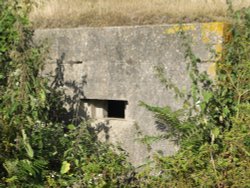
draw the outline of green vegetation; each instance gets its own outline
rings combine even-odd
[[[0,187],[64,187],[76,185],[81,185],[85,187],[116,187],[119,185],[126,185],[130,178],[130,174],[133,170],[130,164],[126,162],[124,154],[116,154],[111,146],[102,144],[98,141],[94,131],[90,126],[85,123],[79,125],[71,123],[69,126],[51,115],[59,116],[64,109],[58,105],[62,96],[57,92],[50,88],[46,79],[42,78],[39,74],[44,62],[44,57],[45,49],[41,46],[35,46],[32,41],[32,31],[29,26],[27,18],[29,7],[25,4],[21,4],[12,1],[0,0],[0,111]]]
[[[180,150],[174,156],[166,157],[156,154],[155,156],[154,165],[150,164],[144,171],[135,173],[133,168],[126,160],[126,156],[122,151],[115,153],[118,148],[98,142],[94,129],[85,122],[78,124],[73,121],[67,124],[60,120],[59,115],[65,112],[61,104],[64,93],[55,90],[48,85],[48,81],[39,74],[45,59],[46,48],[34,44],[32,40],[33,33],[29,25],[28,16],[32,4],[27,0],[22,3],[10,0],[0,0],[0,187],[114,187],[250,187],[250,116],[250,57],[250,8],[235,12],[231,11],[230,40],[224,44],[225,48],[221,59],[217,64],[217,77],[212,81],[206,73],[200,73],[197,67],[199,62],[189,44],[189,37],[181,32],[186,50],[186,56],[190,61],[188,69],[192,83],[192,87],[188,93],[183,93],[164,76],[163,68],[157,67],[157,74],[166,87],[175,91],[177,97],[184,101],[183,108],[177,111],[173,111],[168,107],[156,107],[144,104],[146,108],[154,113],[157,121],[169,128],[167,133],[162,135],[160,139],[175,139],[180,146]]]
[[[155,155],[156,169],[161,173],[157,176],[145,176],[143,173],[140,184],[141,187],[210,187],[250,187],[250,141],[250,58],[250,8],[233,13],[231,9],[233,22],[229,33],[231,33],[230,40],[225,42],[225,48],[221,59],[217,64],[217,75],[215,80],[211,80],[206,73],[200,73],[197,66],[200,61],[192,52],[189,40],[185,33],[181,32],[186,50],[186,57],[190,62],[187,68],[189,73],[192,84],[190,91],[184,94],[165,77],[162,67],[157,67],[157,74],[166,87],[175,91],[177,97],[183,100],[183,108],[173,112],[170,107],[156,107],[145,104],[143,104],[146,108],[154,113],[158,122],[167,127],[167,132],[161,136],[161,139],[169,138],[179,142],[180,149],[174,156],[168,157]]]

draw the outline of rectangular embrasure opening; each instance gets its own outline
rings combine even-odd
[[[113,118],[111,117],[116,118],[123,118],[124,120],[125,116],[125,112],[127,101],[110,100],[109,100],[108,101],[108,114],[107,112],[108,117]]]
[[[85,112],[84,113],[86,117],[95,119],[106,118],[118,118],[125,119],[126,117],[125,110],[126,112],[126,106],[128,103],[128,101],[122,100],[107,100],[89,99],[85,99],[81,101],[83,102],[82,108]]]

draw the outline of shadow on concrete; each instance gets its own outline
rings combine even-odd
[[[169,130],[169,126],[168,125],[161,122],[157,120],[155,122],[156,129],[162,132],[165,132]]]
[[[68,81],[65,77],[65,58],[66,54],[62,53],[59,59],[56,60],[56,67],[54,71],[54,76],[49,76],[52,77],[50,87],[51,91],[50,106],[51,104],[49,116],[52,121],[57,122],[62,122],[67,125],[67,124],[71,124],[78,125],[83,122],[92,122],[91,118],[87,113],[87,109],[81,103],[82,99],[85,99],[84,91],[83,89],[86,84],[87,75],[82,76],[80,82],[72,81]],[[97,136],[100,132],[103,134],[105,141],[109,141],[110,136],[109,132],[111,128],[109,120],[102,120],[100,121],[94,121],[88,128],[90,132]],[[70,62],[71,66],[74,63]],[[69,91],[70,90],[69,94],[65,91]]]
[[[98,134],[102,132],[104,133],[105,141],[108,141],[110,137],[109,132],[111,128],[109,125],[109,120],[104,120],[106,121],[99,122],[95,124],[94,128],[96,133]]]
[[[87,76],[86,75],[82,77],[80,82],[78,83],[75,81],[65,81],[64,73],[65,71],[65,62],[64,64],[65,58],[65,54],[64,52],[56,62],[55,75],[50,77],[52,77],[52,81],[50,85],[51,92],[50,95],[51,96],[49,101],[51,106],[49,115],[50,119],[59,122],[63,122],[67,124],[72,123],[76,125],[77,125],[88,117],[80,116],[80,109],[81,99],[85,98],[83,89],[85,84],[87,84],[86,80]],[[71,94],[67,94],[65,90],[70,90]],[[81,112],[85,110],[81,109]]]

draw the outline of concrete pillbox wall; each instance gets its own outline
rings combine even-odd
[[[169,105],[174,109],[178,109],[181,103],[176,101],[171,91],[166,90],[155,75],[154,66],[163,65],[166,73],[166,77],[171,78],[173,82],[181,88],[189,88],[189,79],[186,70],[185,50],[182,44],[181,38],[177,33],[182,30],[192,37],[193,41],[192,45],[194,53],[202,60],[201,66],[201,70],[207,70],[210,75],[214,77],[215,71],[215,63],[216,59],[211,58],[212,55],[210,51],[209,46],[217,52],[221,53],[225,25],[222,23],[199,23],[195,24],[187,24],[182,26],[176,25],[163,25],[119,27],[88,28],[52,29],[36,30],[34,39],[38,42],[47,39],[51,45],[48,61],[43,72],[44,75],[50,72],[54,74],[57,66],[57,62],[61,62],[64,68],[63,80],[74,83],[84,92],[78,100],[82,100],[82,116],[95,117],[97,122],[103,122],[109,129],[108,140],[104,133],[100,133],[100,139],[115,143],[121,144],[124,149],[128,151],[130,161],[137,165],[143,164],[148,156],[161,149],[165,155],[172,155],[179,148],[170,141],[164,141],[152,144],[153,151],[148,152],[147,147],[135,139],[137,131],[135,124],[139,126],[142,132],[149,135],[161,134],[161,131],[156,129],[155,122],[153,115],[144,108],[138,105],[140,100],[150,104],[160,106]],[[67,91],[70,95],[74,95],[74,90],[66,87]],[[120,109],[120,117],[114,117],[117,115],[115,111]],[[88,106],[88,112],[84,111],[84,107]],[[123,117],[121,108],[124,110],[124,119]],[[82,78],[84,78],[84,84],[82,84]]]

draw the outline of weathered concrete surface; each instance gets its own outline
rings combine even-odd
[[[138,124],[143,133],[152,135],[161,133],[155,127],[153,118],[151,113],[144,108],[139,106],[139,101],[143,101],[149,104],[161,106],[170,105],[173,109],[177,109],[180,105],[174,98],[172,92],[166,90],[154,73],[154,67],[160,65],[164,65],[166,77],[171,78],[179,87],[188,89],[189,81],[186,70],[186,61],[184,57],[184,51],[183,42],[177,32],[182,29],[192,36],[193,40],[193,48],[194,52],[203,62],[201,68],[208,71],[213,76],[216,68],[211,61],[211,54],[208,48],[208,44],[219,53],[222,49],[221,45],[224,25],[220,23],[208,23],[206,24],[189,24],[181,26],[173,25],[122,27],[88,28],[58,29],[37,30],[35,34],[36,41],[41,40],[48,39],[51,44],[50,58],[45,68],[44,73],[52,72],[53,75],[56,67],[56,61],[62,60],[64,67],[64,80],[69,81],[75,81],[84,91],[82,98],[92,99],[113,100],[126,100],[128,103],[126,110],[125,120],[115,120],[109,119],[109,140],[113,142],[120,142],[125,149],[129,152],[131,161],[136,165],[142,164],[149,155],[146,146],[136,141],[136,133],[135,124]],[[154,151],[163,150],[165,154],[172,155],[178,148],[168,141],[153,144]],[[82,76],[86,78],[86,84],[80,85]]]

